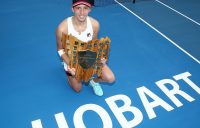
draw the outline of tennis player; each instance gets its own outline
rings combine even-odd
[[[80,83],[74,76],[76,72],[75,68],[71,68],[67,65],[69,65],[69,59],[67,55],[65,54],[64,49],[62,46],[61,37],[62,39],[62,33],[69,34],[76,37],[77,38],[82,41],[87,42],[91,40],[96,39],[98,38],[99,26],[99,22],[95,19],[87,15],[92,11],[92,8],[94,4],[94,0],[73,0],[72,3],[72,11],[74,15],[67,18],[62,21],[59,25],[56,31],[57,47],[58,53],[64,63],[64,69],[67,75],[68,82],[69,84],[75,92],[80,92],[82,88],[82,80]],[[111,83],[115,81],[115,77],[112,71],[105,62],[108,61],[103,58],[102,57],[101,61],[103,65],[102,69],[102,73],[101,77],[91,78],[89,82],[89,86],[93,88],[94,93],[98,96],[102,96],[103,95],[103,91],[101,85],[98,83],[103,82]]]

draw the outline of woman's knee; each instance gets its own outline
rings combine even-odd
[[[82,88],[82,84],[78,84],[74,85],[71,85],[72,89],[76,92],[79,93],[80,92]]]
[[[102,78],[104,82],[113,83],[115,81],[115,77],[113,73],[107,65],[106,64],[102,70]]]
[[[79,93],[80,92],[82,88],[80,87],[73,87],[73,90],[77,93]]]
[[[68,79],[68,81],[71,87],[74,91],[78,93],[79,92],[81,91],[82,87],[82,82],[78,82],[77,80],[72,79]]]
[[[108,77],[107,75],[105,79],[104,77],[104,81],[109,83],[113,83],[115,80],[115,76],[113,75],[109,75]]]
[[[109,83],[113,83],[115,81],[115,77],[113,76],[109,78]]]

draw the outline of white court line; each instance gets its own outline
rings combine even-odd
[[[133,12],[125,6],[116,0],[113,0],[125,9],[135,16],[150,27],[151,28],[161,35],[162,36],[169,41],[178,48],[190,57],[194,60],[199,64],[200,64],[200,61],[194,57],[185,50],[182,48],[172,40],[158,30],[154,27],[139,16]]]
[[[196,21],[187,16],[180,12],[167,5],[162,2],[158,0],[154,0],[157,2],[170,9],[184,17],[196,24],[200,26],[200,23],[199,23]]]

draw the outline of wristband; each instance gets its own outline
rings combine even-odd
[[[60,57],[64,54],[65,54],[65,53],[64,49],[60,49],[59,51],[58,49],[58,53]]]

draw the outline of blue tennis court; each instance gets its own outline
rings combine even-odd
[[[113,3],[105,6],[94,6],[91,16],[99,20],[101,26],[99,38],[107,36],[111,39],[111,49],[108,64],[114,72],[116,79],[114,84],[101,84],[105,94],[101,97],[95,96],[90,86],[84,86],[80,93],[75,93],[67,83],[66,75],[60,62],[56,47],[55,31],[59,23],[65,18],[72,15],[71,8],[71,0],[63,0],[1,0],[0,9],[0,41],[1,45],[0,50],[0,56],[1,60],[0,67],[0,127],[3,128],[134,128],[199,128],[200,114],[200,40],[200,0],[136,0],[136,3],[129,2],[113,1]]]

